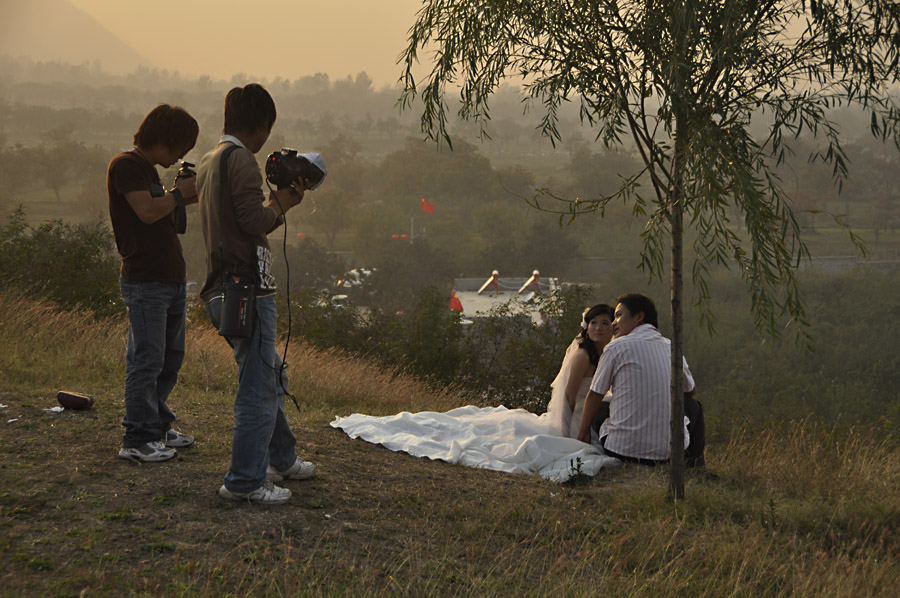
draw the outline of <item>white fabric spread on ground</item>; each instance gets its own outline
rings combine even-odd
[[[467,405],[447,412],[403,413],[382,417],[353,414],[347,417],[338,417],[331,423],[332,427],[341,429],[351,437],[382,445],[393,451],[401,451],[417,457],[424,457],[504,472],[537,474],[550,481],[563,482],[576,474],[595,475],[601,468],[619,465],[620,461],[604,454],[599,447],[553,433],[554,426],[549,417],[535,415],[523,409],[510,410],[502,406],[482,408]]]

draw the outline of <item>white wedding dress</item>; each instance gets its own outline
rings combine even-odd
[[[502,406],[482,408],[470,405],[441,413],[435,412],[403,413],[382,417],[355,414],[345,417],[337,417],[330,426],[341,429],[351,437],[382,445],[391,450],[405,452],[411,455],[504,472],[537,474],[551,481],[562,482],[577,474],[594,475],[602,468],[617,465],[621,462],[604,454],[596,442],[589,445],[576,439],[583,401],[590,384],[590,377],[582,383],[574,413],[569,409],[564,392],[577,344],[574,340],[568,349],[559,373],[552,385],[552,396],[547,413],[539,416],[523,409],[510,410]]]

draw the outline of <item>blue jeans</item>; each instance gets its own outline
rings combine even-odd
[[[122,423],[125,429],[122,446],[128,448],[140,446],[151,441],[160,440],[176,418],[167,404],[167,400],[176,383],[178,374],[184,360],[185,338],[186,287],[184,283],[132,282],[120,278],[120,287],[127,309],[129,322],[126,359],[125,414]]]
[[[296,460],[296,440],[291,430],[284,411],[284,393],[287,386],[287,376],[281,369],[282,361],[276,349],[276,333],[277,321],[275,295],[269,295],[255,298],[255,320],[251,338],[226,337],[239,367],[239,386],[234,405],[234,424],[230,467],[224,478],[224,484],[228,490],[239,493],[253,491],[264,483],[269,464],[279,470],[288,469]],[[214,325],[219,326],[223,298],[217,297],[207,303],[207,311]]]

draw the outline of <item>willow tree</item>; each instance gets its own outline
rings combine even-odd
[[[636,213],[646,216],[640,264],[654,278],[671,274],[673,448],[682,446],[682,351],[683,238],[695,239],[689,266],[693,282],[692,303],[710,325],[708,275],[712,266],[738,267],[748,287],[756,327],[777,337],[784,322],[793,323],[801,340],[809,341],[796,267],[809,256],[787,196],[774,170],[790,154],[792,141],[802,134],[816,137],[818,150],[809,158],[830,163],[834,184],[840,185],[848,170],[840,138],[829,109],[849,106],[869,111],[873,135],[898,143],[898,106],[889,89],[897,81],[900,40],[900,6],[888,0],[795,1],[733,0],[424,0],[401,60],[405,65],[401,103],[407,109],[418,97],[422,103],[421,129],[432,139],[450,141],[448,91],[458,95],[457,116],[484,124],[490,119],[489,100],[504,78],[520,78],[529,103],[540,107],[540,129],[554,142],[558,140],[557,115],[563,103],[576,103],[583,123],[595,127],[598,143],[637,150],[642,162],[638,172],[624,173],[617,193],[588,200],[536,194],[532,204],[547,210],[547,204],[572,218],[589,213],[601,213],[613,198],[631,202]],[[671,485],[675,498],[683,497],[683,451],[672,450]],[[424,76],[418,81],[420,56],[426,56]]]

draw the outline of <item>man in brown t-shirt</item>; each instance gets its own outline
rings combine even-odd
[[[107,181],[110,217],[118,250],[122,259],[120,285],[128,313],[129,325],[126,364],[124,435],[119,457],[140,461],[163,461],[177,456],[174,448],[192,445],[194,439],[171,428],[176,417],[166,402],[174,386],[184,358],[186,298],[186,269],[174,217],[177,206],[198,202],[194,177],[178,178],[172,191],[166,192],[154,166],[170,167],[194,147],[199,131],[197,121],[181,108],[161,103],[146,116],[134,137],[134,149],[119,154],[112,159],[108,168]]]

